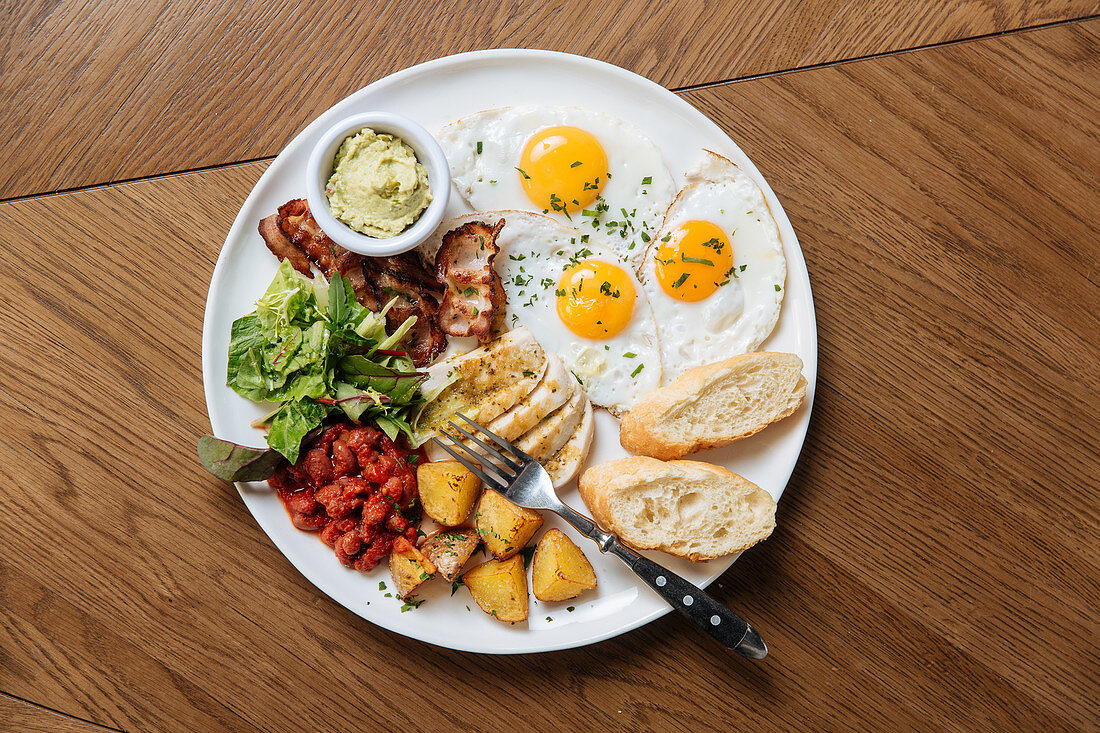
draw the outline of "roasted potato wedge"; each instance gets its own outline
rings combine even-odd
[[[517,555],[505,560],[490,560],[464,573],[463,580],[475,601],[481,609],[501,621],[514,622],[526,620],[528,615],[528,593],[526,573],[522,557]]]
[[[593,567],[579,547],[558,529],[550,529],[542,537],[536,547],[532,562],[532,589],[536,598],[543,601],[565,601],[575,597],[585,590],[596,588],[597,583]]]
[[[403,537],[398,537],[394,541],[389,561],[390,572],[398,594],[404,598],[408,598],[420,585],[436,573],[436,567],[423,553]]]
[[[543,523],[543,517],[536,511],[518,506],[494,490],[487,490],[483,492],[475,514],[478,533],[488,549],[497,558],[503,560],[514,555],[527,544]]]
[[[417,480],[420,499],[424,512],[435,521],[445,526],[456,526],[466,519],[476,500],[480,489],[480,481],[476,475],[456,460],[449,460],[425,463],[417,467]]]
[[[472,528],[457,528],[437,531],[428,536],[420,545],[420,550],[436,568],[438,573],[449,582],[453,582],[458,576],[462,568],[477,548],[479,541],[477,531]]]

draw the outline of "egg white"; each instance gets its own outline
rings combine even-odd
[[[666,384],[687,369],[756,350],[773,330],[780,314],[786,271],[786,264],[777,226],[759,186],[732,162],[710,151],[704,151],[705,158],[699,166],[687,174],[687,181],[668,210],[658,233],[648,247],[638,273],[645,289],[656,323],[663,367],[663,380]],[[668,296],[656,280],[654,259],[661,239],[684,222],[695,219],[709,221],[721,228],[731,242],[734,262],[734,276],[710,296],[698,302],[685,302]]]
[[[600,113],[577,108],[539,105],[489,110],[470,115],[443,128],[437,136],[448,160],[453,181],[458,191],[471,207],[478,211],[516,209],[543,213],[568,226],[574,226],[596,238],[605,240],[604,246],[621,256],[645,250],[643,232],[651,238],[674,195],[675,185],[658,148],[639,128],[622,120]],[[539,130],[558,125],[574,126],[596,136],[607,156],[610,175],[600,194],[608,210],[598,217],[586,216],[581,212],[564,213],[537,209],[524,190],[517,170],[526,141]]]
[[[623,263],[596,238],[565,225],[545,215],[522,211],[506,210],[467,214],[444,223],[418,251],[429,262],[434,262],[435,253],[445,232],[469,221],[495,222],[504,217],[506,223],[496,240],[500,250],[494,264],[506,290],[506,305],[502,323],[505,328],[528,327],[547,353],[557,354],[565,365],[580,381],[592,403],[618,414],[630,408],[636,400],[660,386],[662,369],[656,326],[644,289],[629,266]],[[634,283],[637,294],[631,319],[626,328],[614,337],[603,340],[591,340],[574,334],[561,320],[557,312],[556,288],[573,255],[581,259],[593,258],[621,266]],[[591,254],[579,255],[586,248]]]

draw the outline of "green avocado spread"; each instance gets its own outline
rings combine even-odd
[[[414,151],[401,139],[389,134],[378,134],[369,127],[342,142],[333,162],[333,172],[326,185],[326,192],[333,215],[348,226],[371,237],[386,238],[398,235],[415,222],[432,200],[425,168],[416,158]]]

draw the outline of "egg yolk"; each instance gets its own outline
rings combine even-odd
[[[721,228],[709,221],[691,220],[680,225],[660,240],[655,259],[655,275],[664,292],[676,299],[688,302],[700,301],[710,296],[721,286],[727,283],[732,275],[733,265],[732,245]]]
[[[636,297],[636,291],[633,281],[624,269],[616,265],[593,259],[589,259],[568,266],[560,279],[557,291],[557,311],[561,320],[575,335],[594,340],[608,339],[620,333],[630,321]]]
[[[530,199],[539,209],[569,213],[581,210],[593,203],[607,181],[608,165],[606,153],[596,138],[585,130],[568,126],[555,126],[541,130],[528,139],[517,167],[522,186]]]

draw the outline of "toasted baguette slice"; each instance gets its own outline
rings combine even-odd
[[[768,537],[774,528],[776,504],[769,494],[748,480],[722,467],[695,461],[660,461],[643,455],[610,461],[587,469],[580,478],[579,488],[583,501],[599,524],[636,549],[656,549],[697,562],[741,551]]]
[[[667,460],[679,458],[697,451],[724,445],[756,433],[771,423],[792,414],[801,402],[806,392],[807,381],[801,374],[803,363],[797,355],[783,353],[757,352],[738,356],[719,362],[690,369],[666,386],[651,393],[637,403],[623,418],[620,430],[620,444],[630,452]]]

